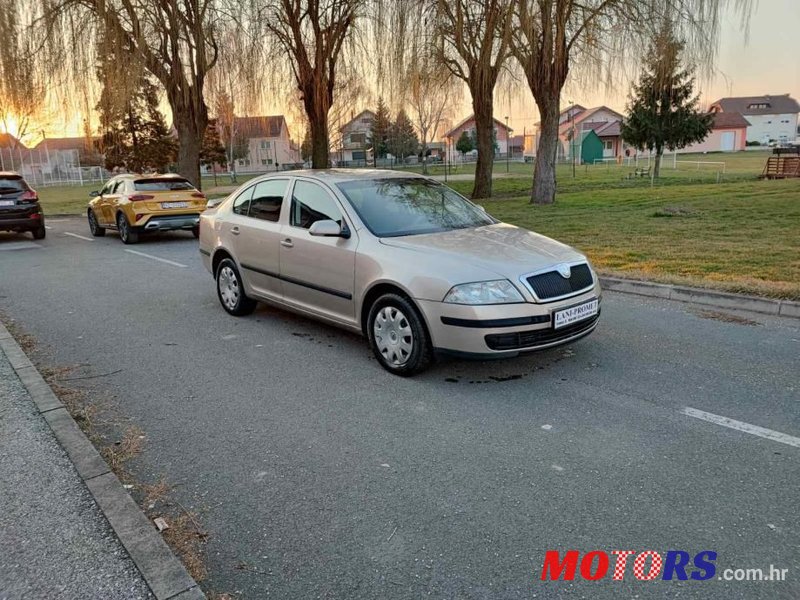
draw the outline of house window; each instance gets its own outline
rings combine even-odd
[[[766,109],[770,107],[770,103],[756,103],[748,105],[748,109]]]
[[[261,149],[265,149],[266,150],[270,149],[270,142],[265,140],[262,140],[261,143]]]
[[[353,160],[364,160],[366,159],[366,155],[365,151],[361,150],[363,151],[353,151],[352,156]]]
[[[267,161],[266,159],[262,159],[261,162],[262,165],[267,165]]]
[[[273,160],[271,159],[267,159],[266,163],[267,165],[271,165],[273,164]]]
[[[611,140],[605,140],[604,143],[604,149],[607,150],[613,150],[613,141]]]
[[[362,144],[366,143],[366,135],[363,133],[354,133],[356,134],[351,134],[350,139],[351,143]]]

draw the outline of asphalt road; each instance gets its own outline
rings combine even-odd
[[[246,598],[494,598],[589,597],[800,598],[800,446],[800,337],[798,322],[764,317],[751,324],[710,318],[685,305],[606,293],[599,330],[572,346],[504,362],[445,361],[413,380],[392,377],[379,367],[362,338],[264,306],[249,318],[231,318],[219,307],[211,277],[202,269],[195,239],[183,233],[148,239],[136,246],[123,246],[114,233],[91,242],[84,220],[49,220],[48,239],[35,245],[29,238],[0,234],[0,308],[38,338],[55,364],[86,364],[84,374],[120,373],[83,382],[98,396],[113,396],[120,410],[147,433],[146,451],[134,468],[144,480],[166,475],[184,505],[197,509],[210,533],[208,588]],[[604,550],[717,552],[715,577],[707,581],[637,581],[629,564],[625,581],[539,581],[546,550]],[[718,580],[726,568],[770,568],[788,568],[787,581],[750,583]],[[688,407],[783,433],[770,439],[684,414]]]

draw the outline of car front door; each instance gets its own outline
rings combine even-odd
[[[116,181],[108,193],[103,194],[101,206],[102,206],[103,216],[105,223],[112,226],[116,226],[116,211],[121,193],[124,188],[125,180],[121,179]]]
[[[107,218],[107,210],[106,206],[108,197],[116,185],[117,181],[116,179],[110,179],[103,187],[100,191],[95,206],[95,215],[101,225],[106,226],[110,224]]]
[[[297,178],[294,183],[289,204],[289,216],[281,230],[280,243],[280,270],[285,301],[297,307],[342,322],[353,323],[355,318],[354,300],[355,251],[358,243],[357,236],[346,220],[341,205],[328,189],[313,181]],[[350,237],[322,237],[310,235],[309,229],[314,222],[327,219],[335,221],[348,232]]]
[[[279,265],[280,215],[290,180],[286,178],[271,178],[257,183],[243,191],[233,202],[231,211],[223,225],[227,230],[225,236],[230,242],[231,248],[240,267],[246,285],[253,294],[269,299],[280,299],[282,290],[279,274]]]

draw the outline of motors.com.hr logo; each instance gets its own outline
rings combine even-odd
[[[663,555],[653,550],[638,552],[631,550],[613,550],[609,553],[599,550],[587,552],[581,557],[578,550],[568,550],[562,557],[560,551],[548,550],[545,555],[541,573],[541,580],[558,580],[573,581],[577,575],[587,581],[599,580],[611,576],[612,580],[622,581],[629,572],[639,581],[662,580],[688,580],[703,581],[713,579],[716,574],[717,552],[709,550],[700,551],[694,554],[681,550],[669,550]],[[725,569],[718,578],[728,581],[784,581],[788,570],[776,568],[771,564],[768,570],[756,569]]]

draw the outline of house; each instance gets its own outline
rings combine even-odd
[[[24,158],[29,152],[28,148],[17,138],[13,135],[8,133],[0,133],[0,171],[22,171]]]
[[[746,129],[746,142],[754,143],[767,144],[771,142],[785,143],[794,141],[798,135],[798,113],[800,113],[800,106],[797,101],[788,94],[773,96],[726,97],[718,100],[710,105],[710,112],[733,113],[740,113],[749,123]]]
[[[372,156],[372,128],[377,114],[370,110],[363,110],[342,126],[340,130],[341,136],[341,146],[337,153],[336,159],[341,166],[365,166]]]
[[[456,145],[463,132],[468,132],[474,139],[476,128],[474,115],[471,115],[464,119],[444,134],[443,138],[448,142],[453,159],[458,153],[456,149]],[[496,156],[505,156],[508,150],[510,133],[512,129],[508,127],[502,122],[495,118],[494,120],[494,131],[496,143]],[[472,155],[477,156],[477,150],[473,150]]]
[[[713,117],[712,130],[702,142],[692,144],[676,151],[680,153],[703,152],[728,152],[744,150],[746,142],[746,132],[750,121],[737,112],[714,112]]]
[[[558,136],[560,143],[558,150],[558,159],[567,159],[571,156],[570,149],[572,138],[584,140],[583,132],[594,131],[602,146],[602,154],[596,157],[593,151],[591,163],[596,159],[609,158],[615,158],[624,155],[624,151],[629,148],[623,142],[621,136],[621,124],[623,115],[606,106],[586,108],[578,104],[573,104],[559,112],[559,123]],[[535,125],[537,131],[529,147],[526,140],[525,154],[535,153],[540,135],[541,125],[539,121]],[[576,156],[582,156],[581,160],[585,162],[589,160],[587,155],[580,154],[576,145]],[[592,138],[590,144],[594,147],[596,141]]]
[[[236,172],[246,173],[274,171],[293,167],[301,162],[299,146],[290,138],[287,124],[284,115],[269,116],[234,117],[234,130],[236,135],[246,140],[246,155],[236,161]]]
[[[574,156],[577,164],[593,164],[598,160],[603,159],[604,149],[604,143],[593,129],[587,129],[579,131],[575,138],[569,140],[568,158]]]

